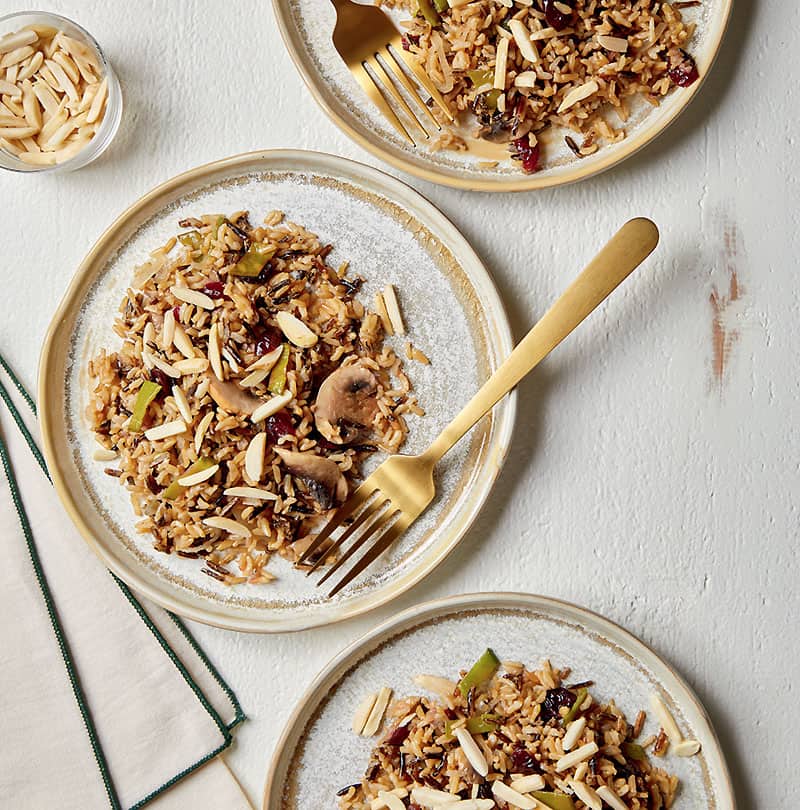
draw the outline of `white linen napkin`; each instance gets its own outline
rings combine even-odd
[[[57,806],[62,809],[89,810],[106,807],[130,810],[146,805],[161,810],[176,808],[246,810],[252,807],[219,755],[232,743],[231,730],[244,718],[235,697],[176,616],[138,599],[103,567],[69,521],[48,479],[39,449],[34,406],[0,357],[0,539],[3,549],[0,580],[0,692],[3,697],[0,744],[0,804],[20,810]]]

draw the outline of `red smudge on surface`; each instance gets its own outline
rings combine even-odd
[[[723,256],[728,282],[728,289],[722,293],[715,284],[710,294],[710,301],[712,312],[712,372],[715,385],[718,389],[722,389],[730,362],[732,351],[739,338],[739,330],[731,325],[727,314],[732,304],[740,300],[744,291],[739,281],[736,264],[738,253],[738,230],[734,224],[727,223],[723,233]]]

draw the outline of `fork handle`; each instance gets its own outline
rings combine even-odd
[[[637,218],[629,221],[618,231],[518,345],[463,409],[432,443],[424,455],[430,462],[435,463],[447,452],[506,394],[510,391],[551,351],[581,323],[654,249],[658,243],[659,233],[654,223],[644,218]]]

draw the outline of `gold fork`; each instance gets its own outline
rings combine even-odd
[[[427,92],[449,121],[454,120],[444,100],[430,79],[412,57],[406,56],[399,32],[386,14],[374,6],[361,5],[347,0],[332,0],[337,16],[333,37],[333,44],[355,78],[373,102],[396,129],[414,147],[416,142],[388,101],[393,101],[404,114],[408,122],[429,139],[431,134],[423,122],[425,118],[429,119],[428,125],[440,130],[440,125],[407,74],[406,69]],[[400,86],[420,109],[415,112],[399,90]]]
[[[519,344],[450,424],[445,428],[424,453],[418,456],[394,455],[384,461],[340,507],[299,560],[298,566],[318,555],[308,573],[317,569],[323,561],[338,552],[348,540],[360,534],[319,581],[318,585],[324,582],[372,538],[373,544],[332,589],[329,596],[333,596],[375,561],[424,511],[435,495],[433,467],[481,418],[594,310],[656,247],[659,236],[657,227],[649,219],[637,218],[626,223],[613,237]],[[324,546],[335,530],[354,514],[355,518],[329,548]]]

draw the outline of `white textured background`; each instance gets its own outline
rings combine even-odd
[[[473,590],[526,590],[574,600],[625,625],[675,664],[702,697],[722,738],[742,810],[789,807],[800,789],[795,761],[798,658],[798,496],[800,492],[798,413],[800,313],[797,284],[798,224],[797,82],[791,75],[800,43],[800,6],[763,0],[736,0],[733,24],[714,72],[688,111],[660,140],[611,173],[569,188],[517,196],[475,195],[409,180],[453,218],[484,257],[501,290],[518,338],[620,223],[633,214],[650,215],[664,234],[658,255],[521,388],[517,437],[494,499],[458,550],[433,578],[388,608],[338,627],[287,637],[247,637],[196,626],[197,635],[240,697],[248,716],[229,759],[255,803],[259,801],[272,748],[296,699],[333,652],[394,611],[435,596]],[[82,255],[119,212],[155,184],[199,163],[255,148],[290,146],[330,151],[375,165],[375,160],[343,137],[312,102],[282,45],[268,1],[106,2],[49,2],[47,6],[83,23],[101,42],[123,82],[126,109],[120,135],[104,157],[74,175],[47,177],[0,176],[3,221],[0,348],[30,386],[34,387],[38,354],[49,319]],[[713,296],[731,346],[722,380],[714,376]],[[730,300],[730,278],[735,273],[741,290],[737,300]],[[0,0],[0,14],[18,9]]]

